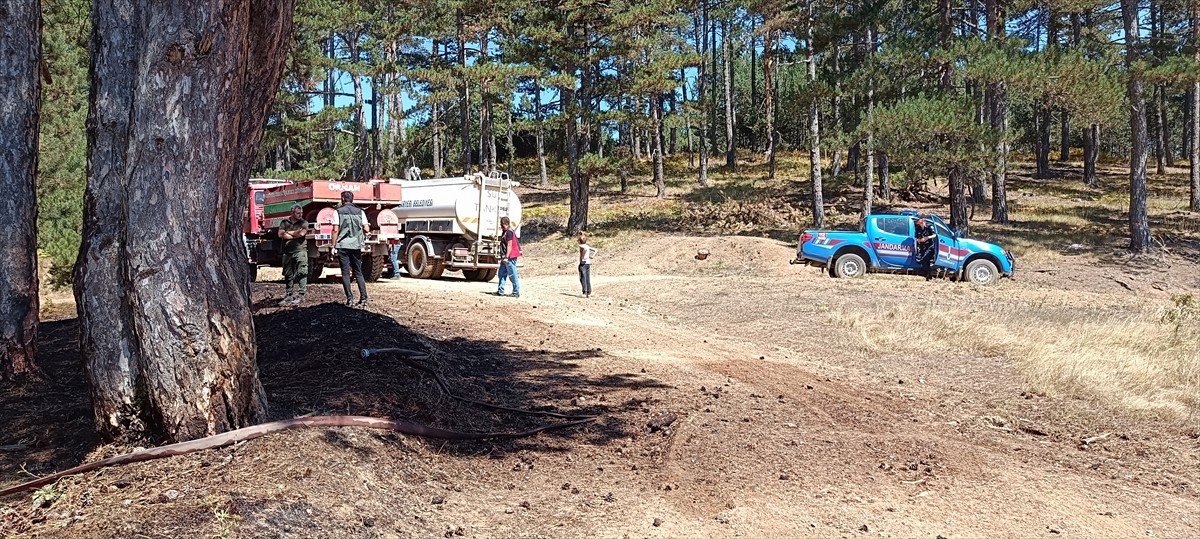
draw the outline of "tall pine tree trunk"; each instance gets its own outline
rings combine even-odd
[[[774,70],[774,48],[778,33],[770,30],[764,37],[764,43],[762,59],[763,71],[764,104],[763,106],[765,118],[764,132],[766,148],[764,152],[767,162],[767,180],[773,180],[775,175],[775,166],[776,160],[775,143],[776,139],[775,135],[774,114],[775,110],[774,101],[775,96],[773,80]]]
[[[824,228],[824,218],[823,195],[820,150],[819,100],[814,97],[810,102],[808,111],[810,171],[812,194],[813,227],[818,228]],[[815,9],[815,0],[808,0],[808,14],[806,52],[807,76],[810,89],[814,88],[816,83],[816,59],[814,39],[814,30],[816,14]]]
[[[1036,132],[1035,150],[1036,158],[1036,177],[1040,179],[1049,178],[1050,130],[1050,124],[1052,117],[1051,111],[1048,105],[1048,98],[1045,98],[1037,105],[1038,109],[1035,119],[1037,123]]]
[[[950,202],[950,227],[964,235],[969,234],[969,226],[966,201],[965,184],[965,171],[961,165],[955,164],[948,168],[947,173]],[[952,4],[951,0],[940,0],[941,42],[942,47],[949,47],[953,29]],[[952,62],[946,61],[941,67],[941,90],[947,95],[954,94],[953,79],[954,75]]]
[[[860,230],[865,230],[866,220],[872,214],[874,198],[874,174],[875,162],[874,137],[872,132],[868,132],[865,149],[866,155],[866,172],[863,186],[864,192],[860,223]],[[866,102],[866,121],[869,123],[873,117],[875,98],[874,94],[875,84],[873,76],[868,82]],[[868,25],[866,32],[867,54],[867,63],[871,62],[876,49],[875,36],[873,25]]]
[[[466,80],[460,77],[456,82],[458,89],[459,126],[461,146],[460,165],[464,175],[471,173],[472,161],[469,98],[469,88]],[[467,69],[465,16],[461,8],[456,13],[456,29],[457,59],[460,70],[464,71]]]
[[[1003,81],[989,83],[986,89],[987,114],[992,130],[1000,136],[995,148],[995,167],[992,173],[992,222],[1005,223],[1009,221],[1006,190],[1007,184],[1007,173],[1010,150],[1008,135],[1009,124],[1007,83]],[[1002,0],[985,0],[988,39],[1003,44],[1006,39],[1006,19]]]
[[[276,92],[291,37],[292,0],[179,0],[169,3],[121,0],[97,0],[92,7],[92,92],[88,122],[89,150],[83,238],[74,280],[82,333],[81,346],[89,379],[97,429],[105,438],[183,441],[250,425],[265,418],[265,400],[256,365],[255,334],[249,298],[249,270],[241,231],[246,218],[248,179],[263,134],[262,125]]]
[[[1160,94],[1165,90],[1162,85],[1156,85],[1152,94],[1151,101],[1153,105],[1154,127],[1154,153],[1156,164],[1156,173],[1163,176],[1166,172],[1167,149],[1166,142],[1166,130],[1165,111],[1161,104]]]
[[[433,173],[433,178],[442,178],[445,174],[442,157],[443,155],[443,133],[441,115],[441,103],[435,101],[431,106],[431,127],[433,130],[431,146]],[[435,66],[440,64],[439,45],[439,40],[433,39],[431,46],[431,55],[432,61]]]
[[[1068,110],[1060,110],[1060,148],[1058,160],[1064,162],[1070,160],[1070,119]]]
[[[37,221],[36,176],[38,168],[39,121],[41,96],[40,62],[42,57],[40,0],[0,0],[0,104],[0,194],[0,274],[0,381],[40,376],[36,364],[40,301],[37,253]]]
[[[652,123],[652,140],[653,178],[656,188],[656,197],[661,198],[665,197],[665,186],[663,164],[663,99],[661,94],[654,94],[649,97],[651,105]]]
[[[733,83],[734,73],[733,47],[729,37],[731,25],[727,18],[724,22],[724,38],[722,43],[724,64],[724,87],[725,109],[726,139],[726,168],[731,171],[737,171],[737,165],[735,131],[736,118],[734,104],[734,87]]]
[[[709,186],[708,175],[708,147],[707,142],[709,125],[706,112],[708,105],[706,62],[701,61],[697,69],[697,109],[699,113],[699,127],[698,144],[699,150],[698,183],[701,187]],[[701,59],[705,58],[709,45],[707,31],[708,5],[705,1],[700,15],[695,18],[694,37]]]
[[[576,87],[578,67],[569,63],[563,67],[563,74],[571,78],[567,85],[558,86],[563,106],[563,120],[565,124],[565,143],[568,161],[568,172],[570,179],[570,201],[567,229],[568,235],[574,235],[587,228],[590,193],[590,183],[589,176],[580,173],[579,164],[580,151],[579,147],[578,124],[580,117]],[[573,44],[576,38],[575,27],[569,22],[564,29],[566,41]]]
[[[542,100],[542,88],[540,79],[535,78],[534,83],[534,88],[535,94],[534,98],[536,127],[535,129],[537,158],[539,166],[539,186],[545,188],[549,186],[544,145],[545,138],[544,133],[545,124]]]
[[[1192,212],[1200,212],[1200,79],[1192,84],[1191,101],[1192,113],[1191,117],[1190,162],[1190,202],[1189,207]],[[1191,18],[1193,48],[1195,48],[1194,59],[1196,63],[1200,65],[1200,2],[1194,2]]]
[[[1127,86],[1127,96],[1130,104],[1131,143],[1130,165],[1130,208],[1129,212],[1130,226],[1130,251],[1136,254],[1148,253],[1151,249],[1151,232],[1148,218],[1147,197],[1147,111],[1143,80],[1135,74],[1130,76]],[[1138,0],[1121,0],[1121,6],[1126,40],[1126,67],[1131,73],[1140,55],[1141,40],[1139,35]]]
[[[879,195],[882,200],[889,201],[892,199],[892,192],[890,182],[890,168],[888,156],[886,152],[880,151],[876,154],[878,162],[879,188],[880,190]]]
[[[1099,150],[1100,138],[1100,128],[1098,124],[1093,124],[1084,129],[1084,182],[1087,187],[1092,188],[1099,188],[1097,173],[1097,169]]]

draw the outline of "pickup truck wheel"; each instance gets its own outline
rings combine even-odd
[[[867,268],[866,264],[862,257],[853,253],[847,253],[838,257],[835,261],[831,269],[831,276],[842,278],[856,278],[865,275]]]
[[[996,265],[989,260],[980,258],[972,261],[965,267],[965,274],[966,280],[973,284],[984,285],[989,285],[995,283],[999,277],[999,273]]]
[[[414,241],[410,245],[406,252],[405,261],[406,270],[411,277],[422,279],[428,279],[434,276],[435,268],[434,261],[430,258],[424,243],[420,241]]]

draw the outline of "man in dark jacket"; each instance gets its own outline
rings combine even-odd
[[[361,257],[369,227],[369,222],[364,211],[353,204],[353,192],[344,191],[340,194],[342,203],[335,214],[332,223],[334,227],[333,235],[336,240],[335,247],[339,257],[344,291],[346,296],[346,306],[354,305],[350,282],[352,272],[358,284],[359,296],[358,306],[365,306],[368,300],[364,276],[362,272]]]
[[[938,237],[934,226],[924,217],[920,217],[916,220],[915,235],[916,261],[922,266],[924,275],[927,281],[932,279],[932,267],[936,258],[936,254],[938,247]]]

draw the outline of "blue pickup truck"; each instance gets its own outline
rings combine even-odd
[[[855,278],[870,272],[908,273],[921,269],[915,258],[915,244],[914,227],[918,214],[912,210],[896,214],[878,214],[868,216],[865,232],[805,230],[800,240],[796,259],[792,260],[792,264],[804,264],[826,267],[832,277]],[[965,280],[977,284],[993,284],[1002,276],[1013,276],[1014,261],[1010,252],[994,244],[961,237],[935,215],[929,213],[928,218],[938,235],[937,255],[934,264],[936,271],[956,280]]]

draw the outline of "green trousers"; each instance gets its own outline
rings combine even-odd
[[[294,286],[298,286],[295,294],[301,297],[305,297],[308,277],[309,265],[307,252],[303,251],[293,253],[285,253],[283,256],[283,272],[286,288],[286,297],[292,296]]]

